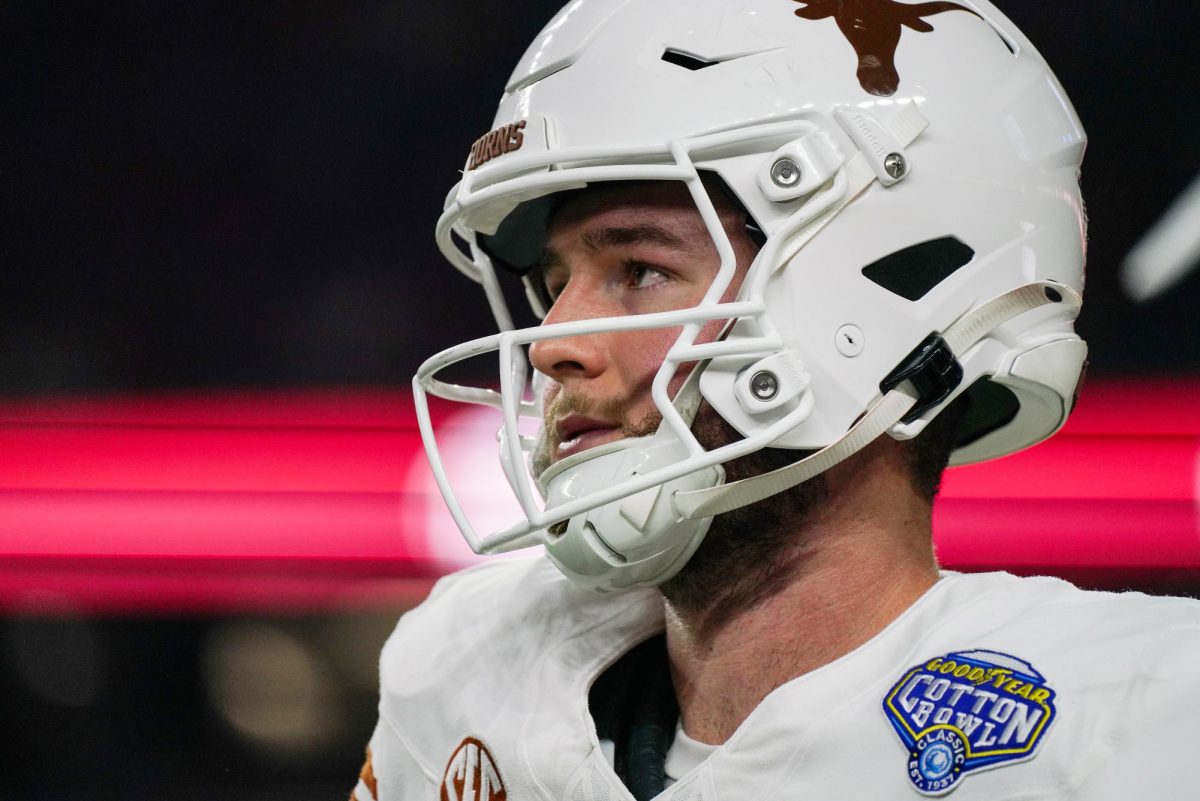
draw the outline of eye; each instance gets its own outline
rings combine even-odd
[[[670,280],[668,274],[663,270],[641,262],[627,262],[625,266],[630,287],[637,289],[646,289]]]

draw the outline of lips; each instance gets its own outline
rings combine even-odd
[[[623,431],[620,424],[605,420],[572,414],[567,414],[555,423],[557,446],[552,458],[559,460],[591,448],[623,437]]]

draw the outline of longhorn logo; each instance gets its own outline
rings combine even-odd
[[[796,16],[814,21],[833,16],[838,27],[854,49],[858,57],[857,77],[863,89],[874,95],[890,96],[898,90],[900,79],[893,60],[904,25],[918,32],[931,32],[933,27],[924,17],[952,10],[961,10],[978,15],[973,10],[953,2],[930,2],[906,4],[890,0],[793,0],[806,6],[795,10]]]

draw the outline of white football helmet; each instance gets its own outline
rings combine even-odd
[[[698,546],[713,515],[757,501],[816,475],[883,434],[910,439],[961,392],[974,396],[951,462],[966,463],[1008,454],[1047,438],[1062,425],[1072,405],[1087,348],[1073,329],[1084,281],[1085,216],[1077,179],[1086,136],[1059,83],[1027,39],[984,0],[909,4],[879,0],[574,0],[551,21],[526,52],[506,86],[493,130],[476,141],[437,226],[437,242],[448,260],[485,290],[502,333],[448,349],[425,362],[412,382],[422,435],[440,490],[473,551],[496,552],[542,543],[564,572],[583,585],[603,590],[659,584],[678,571]],[[513,329],[497,267],[528,268],[539,254],[553,195],[601,181],[683,181],[696,203],[723,261],[715,280],[698,306],[677,311]],[[518,432],[523,416],[541,421],[540,396],[523,351],[533,342],[550,338],[669,327],[682,329],[655,379],[652,395],[664,419],[655,435],[623,440],[568,457],[532,479],[526,463],[535,438]],[[425,395],[501,408],[500,460],[526,517],[488,535],[474,530],[446,477]],[[734,302],[719,302],[735,271],[733,252],[700,177],[718,175],[765,237]],[[766,447],[815,451],[780,471],[725,484],[722,463]],[[489,352],[499,354],[499,388],[458,386],[437,379],[444,367]],[[745,438],[707,452],[690,432],[691,417],[702,398]],[[697,342],[698,332],[710,320],[731,320],[719,342]],[[700,363],[675,399],[666,388],[681,364]],[[538,316],[547,312],[534,282],[526,279],[529,300]]]

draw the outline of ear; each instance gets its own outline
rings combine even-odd
[[[913,18],[903,20],[903,24],[919,32],[929,32],[934,30],[933,25],[918,17],[913,17]]]
[[[795,10],[795,14],[800,17],[812,20],[821,19],[832,16],[836,13],[836,0],[793,0],[797,2],[805,3],[807,7]]]

